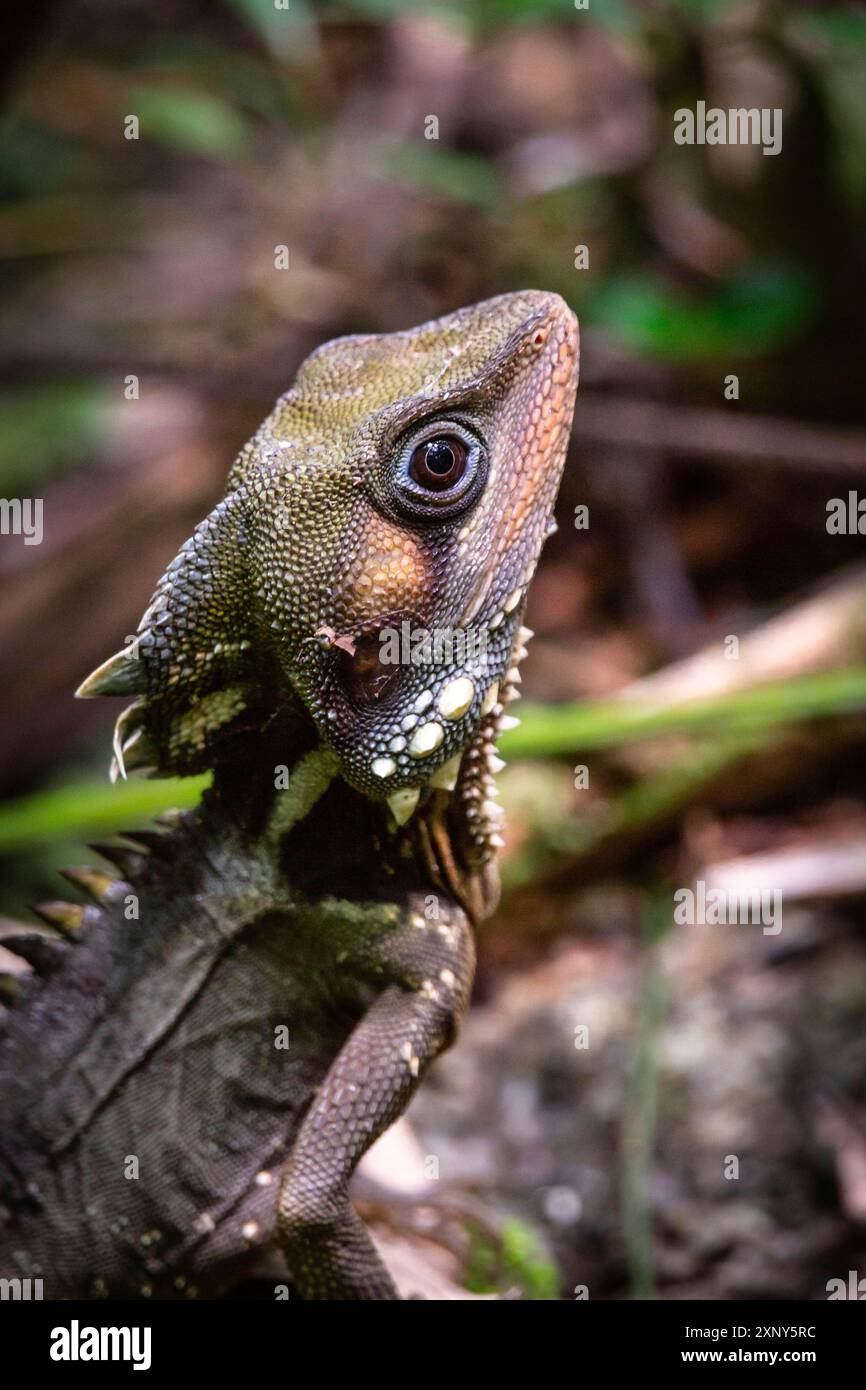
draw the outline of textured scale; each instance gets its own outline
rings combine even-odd
[[[140,658],[142,694],[124,735],[141,726],[158,771],[192,772],[210,766],[225,739],[259,695],[266,656],[285,697],[300,696],[352,785],[374,796],[425,783],[477,730],[486,693],[505,679],[527,586],[545,538],[567,440],[574,397],[576,337],[573,317],[556,296],[528,292],[499,298],[402,334],[342,338],[315,351],[231,470],[226,498],[199,527],[167,571],[143,620],[131,659]],[[420,422],[466,420],[485,442],[487,481],[473,505],[451,517],[406,517],[393,481],[401,442]],[[467,632],[485,660],[438,666],[405,666],[375,699],[342,680],[346,665],[337,648],[325,648],[314,636],[322,628],[378,644],[382,628],[400,629],[404,621],[414,629]],[[443,719],[437,707],[444,688],[460,678],[473,682],[474,699],[460,718]],[[432,723],[430,753],[412,757],[412,735]]]
[[[349,1179],[364,1151],[405,1108],[429,1064],[453,1039],[472,990],[473,924],[494,904],[502,815],[496,799],[497,735],[511,723],[529,631],[521,624],[527,590],[551,523],[577,384],[577,321],[557,295],[531,291],[505,295],[400,334],[341,338],[316,350],[231,469],[225,495],[164,573],[132,643],[91,675],[78,694],[132,697],[115,727],[113,776],[146,766],[156,775],[214,769],[213,787],[195,813],[98,849],[122,875],[86,868],[67,875],[91,904],[45,903],[38,910],[52,931],[21,933],[21,954],[35,974],[0,1052],[0,1275],[50,1270],[48,1295],[218,1293],[278,1239],[297,1289],[307,1298],[393,1298],[397,1292],[349,1201]],[[417,469],[428,443],[445,440],[456,473],[445,486]],[[284,1022],[294,1042],[283,1056],[274,1052],[273,1034]],[[130,1154],[141,1159],[141,1179],[128,1182],[123,1165]]]

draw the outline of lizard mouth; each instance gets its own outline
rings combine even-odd
[[[381,629],[378,624],[375,629],[368,630],[353,639],[354,650],[350,652],[345,648],[337,649],[335,665],[337,678],[351,701],[363,705],[373,704],[383,700],[394,683],[400,668],[392,663],[387,665],[382,659],[383,651]]]
[[[399,690],[401,674],[411,662],[411,650],[407,636],[417,629],[419,622],[416,614],[404,610],[380,616],[345,638],[337,638],[332,644],[331,680],[339,687],[349,704],[360,709],[385,704]]]

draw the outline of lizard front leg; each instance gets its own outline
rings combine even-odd
[[[474,943],[470,926],[459,908],[448,906],[447,916],[433,922],[411,911],[401,915],[400,925],[374,942],[372,956],[366,950],[357,963],[388,982],[353,1031],[328,1072],[304,1120],[283,1173],[278,1202],[278,1229],[281,1245],[298,1288],[306,1299],[395,1299],[400,1296],[348,1196],[349,1179],[365,1151],[405,1110],[429,1063],[453,1041],[469,998],[474,970]]]

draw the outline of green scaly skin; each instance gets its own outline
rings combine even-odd
[[[577,376],[577,321],[558,296],[529,290],[488,301],[401,334],[341,338],[316,350],[232,468],[225,496],[169,566],[131,644],[86,680],[79,694],[136,696],[117,722],[113,776],[144,766],[157,775],[214,769],[213,787],[198,811],[127,847],[102,848],[123,873],[119,882],[92,870],[71,874],[97,905],[46,904],[41,915],[67,939],[51,949],[44,936],[8,940],[41,974],[25,1007],[12,1011],[0,1061],[0,1275],[43,1270],[47,1295],[217,1293],[249,1268],[276,1231],[295,1285],[305,1298],[397,1298],[394,1285],[348,1199],[349,1180],[362,1154],[405,1109],[430,1062],[453,1040],[471,994],[474,924],[495,902],[500,813],[495,803],[496,739],[519,681],[526,591],[549,528],[569,433]],[[393,632],[411,634],[415,659],[394,661]],[[424,651],[423,632],[451,634],[453,646]],[[287,1052],[272,1046],[281,1024],[292,1034]],[[141,1167],[136,1181],[123,1168],[131,1154]]]

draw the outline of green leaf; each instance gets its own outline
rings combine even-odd
[[[500,178],[489,161],[481,156],[434,148],[435,143],[407,142],[390,148],[385,154],[385,174],[398,181],[457,203],[469,203],[488,210],[500,199],[502,188]]]
[[[610,700],[596,703],[522,707],[520,727],[501,736],[501,752],[505,758],[566,756],[574,752],[610,748],[636,741],[673,734],[744,733],[760,729],[773,729],[808,719],[837,717],[866,710],[866,666],[782,681],[709,699],[696,699],[659,709],[649,700]]]
[[[263,40],[268,49],[276,56],[282,58],[290,57],[298,42],[301,32],[309,33],[313,24],[311,8],[306,0],[286,0],[285,6],[277,7],[274,0],[230,0],[231,7],[246,25]]]
[[[515,1217],[503,1221],[498,1244],[487,1232],[475,1231],[472,1237],[464,1282],[467,1288],[478,1293],[493,1293],[517,1284],[525,1298],[532,1301],[557,1299],[560,1278],[557,1269],[538,1234],[529,1224]]]
[[[590,0],[586,8],[577,8],[572,0],[483,0],[479,8],[487,26],[492,28],[508,24],[536,22],[554,22],[571,19],[599,25],[619,35],[629,35],[637,32],[641,25],[640,8],[631,0]]]
[[[334,13],[344,13],[348,10],[362,15],[371,20],[386,21],[414,14],[429,16],[431,8],[428,0],[349,0],[348,4],[335,4],[330,7]],[[437,17],[466,18],[465,8],[458,0],[444,0],[436,6]]]
[[[507,758],[563,757],[577,750],[606,749],[639,740],[676,734],[713,734],[718,737],[775,729],[808,719],[839,717],[866,710],[866,666],[779,682],[710,699],[694,700],[659,710],[649,701],[610,700],[596,703],[524,707],[520,728],[502,735],[501,750]],[[152,816],[168,806],[188,807],[196,805],[209,780],[206,776],[182,779],[134,779],[115,785],[89,780],[55,788],[0,806],[0,851],[51,841],[56,835],[83,837],[99,830],[112,829],[130,817]]]
[[[702,295],[689,295],[648,271],[615,276],[592,297],[589,306],[591,316],[632,349],[651,356],[674,360],[706,359],[734,354],[749,357],[778,350],[803,332],[815,313],[817,295],[813,282],[803,270],[774,261],[756,262],[720,288]]]
[[[725,17],[731,8],[731,0],[675,0],[676,7],[688,17],[709,23]]]
[[[112,785],[107,781],[72,783],[0,805],[0,853],[51,842],[58,837],[85,839],[96,833],[117,830],[118,826],[152,818],[169,807],[186,809],[196,805],[210,780],[208,776],[155,780],[133,779]]]
[[[83,381],[57,381],[0,393],[0,491],[5,496],[30,495],[35,484],[83,461],[97,447],[105,425],[109,394],[101,382]]]
[[[183,153],[220,157],[232,157],[242,152],[247,142],[247,126],[241,115],[225,101],[204,91],[165,85],[142,85],[134,86],[127,94],[128,113],[139,116],[141,137],[164,145]]]
[[[94,160],[92,152],[84,148],[83,143],[68,132],[46,127],[18,113],[9,112],[0,125],[0,185],[6,198],[17,196],[27,197],[66,190],[94,172]]]

